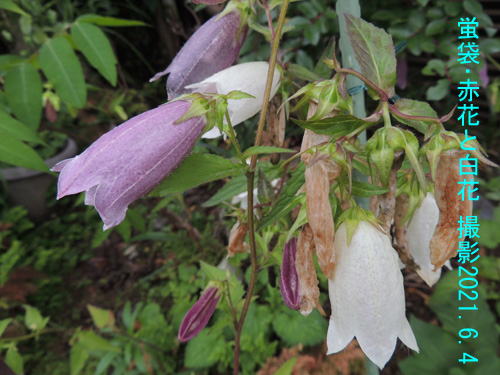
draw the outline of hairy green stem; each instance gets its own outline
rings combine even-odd
[[[253,155],[251,159],[250,170],[246,175],[247,179],[248,201],[248,222],[251,260],[251,276],[245,300],[237,326],[235,339],[234,362],[233,375],[239,375],[239,369],[240,345],[242,329],[251,301],[256,282],[258,270],[257,257],[257,249],[255,237],[255,226],[253,210],[254,204],[254,198],[253,193],[254,187],[255,169],[257,161],[257,155]],[[275,34],[272,39],[271,52],[269,63],[269,67],[265,89],[264,97],[259,119],[255,143],[255,147],[260,145],[270,98],[274,72],[276,66],[278,50],[286,15],[287,10],[290,0],[284,0],[279,16]]]
[[[236,137],[236,134],[233,128],[232,124],[230,120],[230,117],[227,111],[226,112],[225,116],[226,118],[229,130],[228,132],[228,136],[235,148],[242,163],[246,166],[247,164]]]
[[[384,121],[384,125],[387,129],[388,128],[392,126],[389,111],[389,107],[387,102],[383,102],[382,105],[382,112]]]

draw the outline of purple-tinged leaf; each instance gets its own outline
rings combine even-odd
[[[280,282],[280,288],[282,296],[286,305],[291,309],[297,310],[300,307],[299,302],[299,284],[297,271],[295,265],[297,247],[296,249],[296,238],[293,238],[285,245],[283,255],[283,261],[281,269]]]
[[[344,13],[347,31],[356,59],[360,65],[362,74],[368,79],[385,92],[386,95],[390,98],[394,96],[394,86],[396,82],[396,59],[392,37],[383,30],[361,19],[348,14]],[[369,94],[375,99],[380,99],[379,94],[369,87],[368,89]]]
[[[390,107],[391,113],[398,121],[412,127],[422,133],[425,134],[430,124],[438,122],[437,114],[428,103],[409,99],[401,98],[396,101],[394,105]],[[413,117],[424,117],[422,118],[411,118]]]
[[[178,339],[182,342],[185,342],[195,337],[206,325],[210,319],[215,309],[220,297],[218,293],[218,288],[214,287],[209,287],[203,294],[193,307],[188,311],[181,324],[178,335]]]

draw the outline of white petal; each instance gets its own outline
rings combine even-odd
[[[348,300],[343,297],[338,298],[335,283],[331,280],[329,280],[329,291],[332,313],[331,317],[329,321],[329,326],[327,336],[327,345],[328,349],[327,354],[331,354],[336,353],[345,348],[354,337],[354,332],[349,321],[348,321],[350,314],[344,310],[349,307]]]
[[[429,286],[433,286],[439,279],[441,275],[441,269],[433,272],[434,268],[430,261],[430,249],[429,245],[433,235],[439,219],[439,209],[433,195],[429,192],[416,211],[407,229],[408,241],[410,252],[420,269],[417,273]]]
[[[250,62],[232,66],[198,83],[187,86],[185,86],[193,92],[227,94],[232,91],[236,90],[244,92],[255,97],[246,99],[232,100],[228,100],[228,111],[232,125],[235,126],[255,115],[261,110],[265,89],[269,64],[266,62]],[[275,95],[279,87],[280,77],[279,71],[275,68],[271,92],[270,99]],[[201,136],[204,138],[214,138],[221,135],[219,129],[215,128]]]
[[[398,331],[398,336],[403,343],[409,348],[417,352],[419,352],[419,348],[415,337],[411,327],[407,319],[406,318],[403,320],[403,324],[399,332]]]
[[[347,246],[347,236],[345,224],[341,224],[336,234],[335,243],[337,254],[337,262],[334,279],[332,284],[333,294],[340,308],[335,312],[332,300],[332,319],[338,322],[338,327],[332,328],[332,332],[342,331],[343,324],[349,326],[354,333],[362,349],[369,358],[381,368],[387,363],[395,349],[398,334],[405,319],[405,304],[402,275],[399,269],[397,254],[391,245],[388,237],[377,230],[374,226],[367,222],[360,221],[349,246]]]

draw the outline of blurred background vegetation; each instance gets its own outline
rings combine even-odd
[[[228,311],[218,310],[208,329],[187,344],[179,344],[176,332],[185,313],[197,299],[208,278],[219,270],[208,264],[218,264],[225,258],[228,237],[235,218],[225,216],[226,206],[205,204],[224,185],[220,181],[167,198],[144,198],[132,205],[122,225],[102,233],[102,223],[93,207],[83,206],[83,194],[55,201],[56,181],[53,176],[44,195],[47,207],[43,214],[34,214],[12,201],[12,188],[6,178],[2,178],[0,228],[0,354],[16,372],[35,375],[100,374],[228,374],[233,359],[231,320]],[[148,83],[149,78],[166,67],[193,31],[223,7],[198,5],[179,0],[154,0],[44,1],[16,0],[0,2],[0,120],[6,124],[16,120],[32,130],[13,134],[0,127],[0,167],[4,171],[15,165],[34,167],[1,155],[11,144],[18,144],[37,153],[42,161],[60,152],[70,136],[82,150],[113,126],[166,101],[165,81]],[[447,114],[457,102],[457,85],[463,73],[457,62],[457,18],[474,15],[480,22],[481,62],[474,75],[482,86],[475,104],[480,107],[480,125],[474,133],[494,162],[499,163],[500,69],[500,40],[496,34],[500,25],[500,2],[492,0],[361,0],[362,17],[389,32],[399,46],[397,95],[430,102],[439,115]],[[470,344],[469,352],[488,356],[488,367],[467,368],[456,362],[464,348],[456,343],[456,271],[448,272],[435,288],[428,288],[417,276],[405,273],[408,312],[422,353],[410,356],[400,344],[382,374],[495,374],[499,368],[500,260],[497,253],[500,243],[500,177],[497,170],[481,171],[480,202],[476,207],[481,223],[479,278],[481,282],[478,314],[473,324],[485,337]],[[250,311],[243,331],[241,364],[245,374],[272,374],[291,357],[296,359],[294,374],[365,374],[364,356],[354,343],[342,354],[325,357],[326,319],[316,312],[307,318],[285,308],[277,284],[279,269],[273,265],[262,272],[256,288],[259,298]],[[293,2],[288,13],[290,29],[284,36],[280,63],[292,73],[296,88],[305,84],[309,76],[295,69],[293,63],[312,70],[332,37],[339,34],[334,0],[313,0]],[[62,36],[76,58],[66,65],[81,80],[79,100],[73,101],[40,55],[45,46]],[[270,49],[261,25],[266,26],[265,12],[259,10],[240,55],[239,62],[268,59]],[[110,55],[100,63],[91,57],[91,51],[79,42],[77,28],[84,24],[82,33],[96,33],[95,28],[109,41]],[[247,255],[237,255],[228,266],[244,284],[249,280]],[[228,156],[233,152],[226,142],[200,140],[195,147]],[[252,143],[256,122],[255,118],[237,130],[243,149]],[[14,94],[24,89],[32,94],[34,118],[26,115]],[[290,122],[286,132],[286,147],[298,148],[302,130]],[[12,82],[22,73],[39,76],[39,87],[19,87]],[[227,187],[210,202],[230,201],[238,188],[232,190]],[[328,314],[327,280],[320,279],[323,306]],[[270,166],[265,170],[270,180],[282,174]],[[461,131],[457,120],[446,123],[449,130]]]

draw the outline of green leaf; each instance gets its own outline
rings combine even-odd
[[[1,337],[5,330],[12,320],[12,318],[10,318],[6,319],[0,320],[0,337]]]
[[[23,359],[22,357],[15,346],[11,346],[7,351],[5,358],[5,363],[11,368],[14,373],[19,374],[23,374]]]
[[[151,194],[153,196],[163,196],[184,191],[191,188],[216,180],[232,176],[241,175],[246,171],[246,167],[241,164],[235,164],[231,161],[215,155],[207,154],[192,154],[185,159],[178,168],[155,188]]]
[[[209,332],[205,329],[187,343],[184,359],[184,365],[189,368],[196,369],[201,369],[208,368],[216,364],[221,358],[225,352],[227,345],[226,341],[220,332]]]
[[[219,268],[211,265],[202,261],[200,263],[201,268],[207,279],[207,281],[217,280],[222,281],[227,280],[226,271]],[[239,301],[240,301],[244,294],[244,289],[242,284],[232,273],[229,278],[229,286],[230,290],[231,298],[233,305],[237,305]]]
[[[97,69],[102,76],[107,79],[110,84],[114,86],[116,85],[117,77],[117,71],[116,66],[117,62],[111,44],[105,34],[97,27],[91,24],[81,23],[76,22],[71,28],[71,34],[78,47],[82,52],[93,67]]]
[[[0,8],[3,9],[7,10],[23,15],[23,16],[31,18],[31,15],[26,12],[11,0],[1,0],[0,3]]]
[[[314,68],[313,72],[320,77],[324,79],[330,79],[332,75],[332,71],[324,61],[326,58],[330,59],[334,56],[335,50],[335,40],[332,38],[323,52]]]
[[[82,371],[89,356],[87,349],[81,344],[77,342],[72,346],[70,354],[70,367],[71,375],[78,375]]]
[[[42,82],[38,72],[30,63],[24,63],[8,71],[5,77],[5,93],[10,107],[18,119],[32,130],[36,131],[40,123],[42,112]]]
[[[367,121],[352,115],[349,114],[345,115],[340,115],[315,121],[306,121],[291,119],[300,126],[306,129],[310,129],[319,134],[325,134],[337,138],[348,135],[352,133],[357,133],[373,125],[375,125],[380,121]]]
[[[88,350],[93,351],[97,350],[98,351],[117,352],[117,353],[121,352],[121,349],[109,343],[108,341],[96,334],[92,331],[82,331],[77,334],[78,341],[84,348]]]
[[[0,110],[0,134],[5,133],[20,140],[33,142],[36,143],[43,143],[41,139],[36,135],[36,133],[22,123],[18,121],[13,118],[8,114],[2,110]]]
[[[130,20],[111,17],[101,16],[93,14],[87,14],[81,16],[77,18],[76,22],[81,23],[89,23],[101,26],[119,27],[130,26],[147,26],[147,24],[141,21],[135,20]]]
[[[399,366],[403,375],[441,374],[448,374],[449,369],[457,364],[457,361],[463,349],[456,338],[438,326],[427,323],[412,316],[410,320],[412,328],[419,346],[420,354],[414,354],[400,362]]]
[[[39,310],[34,307],[27,305],[22,305],[25,309],[25,324],[30,330],[35,331],[39,331],[43,329],[47,324],[49,320],[49,317],[43,318]]]
[[[248,158],[248,157],[256,154],[275,153],[294,153],[297,151],[293,150],[279,147],[269,146],[254,146],[249,148],[243,153],[244,158]]]
[[[422,74],[430,76],[434,76],[437,72],[441,77],[445,75],[446,64],[443,60],[435,59],[431,59],[427,64],[422,71]]]
[[[486,39],[482,41],[479,45],[479,47],[480,51],[486,54],[492,54],[500,52],[500,39],[496,38],[494,39]]]
[[[295,195],[300,188],[305,182],[305,166],[302,162],[294,171],[292,176],[288,182],[283,186],[285,186],[278,200],[271,210],[261,221],[258,227],[259,231],[269,225],[273,224],[293,209],[299,202],[299,201]]]
[[[53,82],[58,96],[76,108],[81,108],[85,107],[87,94],[83,72],[80,63],[69,42],[63,37],[57,37],[46,42],[41,48],[39,58],[40,66],[47,78]]]
[[[388,97],[393,97],[395,92],[394,87],[396,80],[396,59],[392,37],[383,30],[361,19],[348,14],[344,14],[347,30],[356,59],[360,65],[362,74],[385,92]],[[375,99],[379,99],[378,94],[369,88],[369,93]]]
[[[429,87],[426,93],[426,99],[429,100],[439,101],[449,94],[449,90],[450,82],[446,79],[440,79],[442,80],[438,80],[437,84],[435,86]]]
[[[429,36],[439,34],[443,32],[445,30],[447,23],[445,19],[435,19],[428,23],[425,29],[425,35]]]
[[[37,153],[30,147],[13,137],[4,133],[1,138],[0,147],[0,161],[16,166],[18,166],[43,172],[48,172],[49,170],[47,166]]]
[[[290,64],[288,70],[291,75],[299,79],[300,79],[311,82],[313,81],[317,81],[321,79],[321,77],[317,75],[317,74],[302,66],[297,64]]]
[[[488,304],[481,291],[476,289],[461,289],[459,285],[460,280],[469,277],[463,270],[460,278],[458,270],[455,270],[446,274],[439,282],[434,293],[429,301],[429,305],[439,318],[443,324],[446,330],[453,334],[460,340],[458,333],[462,328],[473,328],[480,332],[478,338],[465,340],[468,344],[475,348],[487,348],[496,352],[499,347],[499,333],[497,329],[494,329],[496,320],[495,316],[490,310]],[[471,295],[473,290],[478,292],[478,298],[472,301],[461,295],[461,300],[459,300],[459,290]],[[458,307],[471,306],[475,304],[478,309],[473,311],[459,310]],[[460,320],[457,316],[461,316]]]
[[[209,207],[214,206],[224,201],[229,202],[233,197],[246,191],[247,185],[246,177],[241,175],[233,178],[224,185],[218,192],[202,205],[204,207]]]
[[[352,187],[351,191],[352,195],[360,197],[369,197],[374,195],[378,195],[386,193],[390,190],[387,188],[376,186],[371,184],[358,181],[353,179],[352,182]]]
[[[289,309],[276,315],[273,320],[273,328],[286,345],[291,346],[302,344],[305,346],[312,346],[321,342],[325,339],[328,326],[326,319],[315,309],[309,316],[305,317],[298,311]]]
[[[297,362],[298,357],[293,357],[286,361],[273,375],[292,375],[292,372],[296,362]]]
[[[99,328],[102,328],[106,326],[111,324],[112,326],[112,313],[111,311],[95,307],[89,304],[86,306],[90,313],[95,326]]]
[[[409,99],[401,98],[396,101],[393,107],[403,114],[411,116],[418,116],[436,118],[437,120],[437,114],[428,103]],[[402,123],[412,127],[424,134],[425,134],[428,128],[432,121],[417,120],[411,119],[406,118],[395,112],[391,111],[392,116],[397,120]]]
[[[226,272],[223,270],[217,267],[211,265],[203,261],[200,261],[200,265],[203,272],[208,280],[217,280],[222,281],[226,280]]]

